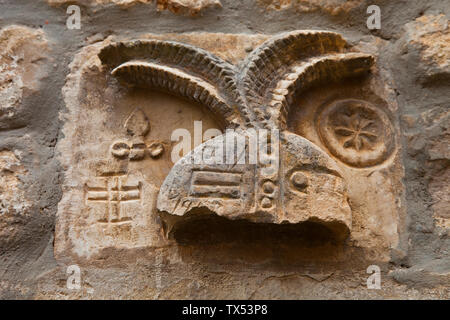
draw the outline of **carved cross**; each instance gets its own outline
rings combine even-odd
[[[87,203],[97,202],[105,204],[107,214],[106,217],[98,220],[99,223],[112,224],[118,224],[127,223],[132,220],[130,217],[122,216],[121,208],[121,204],[125,202],[136,201],[141,199],[141,183],[133,185],[127,185],[122,182],[125,175],[116,174],[106,178],[104,187],[93,187],[86,185],[86,199]]]

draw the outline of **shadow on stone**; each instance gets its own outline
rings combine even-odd
[[[256,223],[243,220],[232,220],[212,214],[196,211],[172,225],[168,236],[176,242],[183,260],[204,263],[256,264],[260,265],[266,264],[284,268],[306,263],[332,263],[348,261],[350,252],[341,237],[335,226],[326,226],[322,224],[309,221],[297,224]]]
[[[172,236],[180,245],[218,245],[222,243],[240,243],[244,245],[248,245],[265,243],[273,245],[302,245],[312,247],[321,246],[327,244],[337,244],[338,240],[335,233],[328,227],[318,223],[308,221],[303,223],[295,224],[287,224],[255,223],[244,220],[231,220],[214,215],[198,215],[177,224],[172,231]]]

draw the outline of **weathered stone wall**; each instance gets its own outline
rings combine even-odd
[[[410,298],[450,298],[450,129],[450,2],[430,1],[251,0],[247,1],[217,0],[89,0],[2,0],[0,9],[0,297],[37,299],[98,298],[195,299]],[[264,201],[261,208],[240,220],[239,204],[223,205],[216,200],[199,204],[218,214],[212,219],[178,220],[189,210],[171,212],[171,190],[164,181],[181,180],[190,172],[169,162],[174,143],[169,136],[176,127],[194,131],[193,120],[202,120],[203,130],[248,125],[236,115],[247,105],[254,114],[253,124],[272,122],[284,132],[281,152],[284,160],[281,172],[289,177],[281,189],[284,219]],[[162,92],[128,85],[138,78],[133,67],[116,65],[127,54],[114,55],[114,44],[137,39],[151,41],[173,40],[208,51],[221,59],[217,66],[243,80],[248,72],[246,56],[276,35],[297,30],[318,30],[335,32],[314,39],[305,64],[291,65],[286,79],[299,80],[309,62],[321,82],[303,90],[288,103],[285,117],[275,113],[264,117],[265,107],[221,94],[220,76],[205,83],[188,68],[173,71],[174,65],[162,68],[164,60],[157,57],[147,67],[175,74],[177,81],[188,81],[208,91],[217,108],[203,109],[201,95],[187,94],[181,98]],[[353,120],[368,113],[377,126],[363,157],[338,145],[329,129],[338,126],[333,117],[342,105],[332,101],[344,101]],[[95,218],[104,214],[103,203],[94,203],[103,186],[129,192],[125,216],[116,213],[118,225],[109,228],[110,218]],[[289,82],[272,84],[277,95],[259,97],[259,105],[285,101]],[[381,7],[381,30],[368,30],[366,8],[373,3]],[[81,29],[68,30],[66,9],[71,3],[81,6]],[[81,270],[81,289],[67,289],[67,266],[77,264]],[[381,269],[381,289],[367,289],[367,266],[378,265]],[[284,192],[292,186],[303,189],[305,175],[322,193]],[[314,157],[308,168],[298,177],[289,168]],[[288,53],[276,72],[302,58]],[[341,241],[322,241],[329,229],[336,231]],[[357,151],[365,148],[361,141],[347,144]],[[313,62],[327,54],[323,67],[314,67]],[[266,75],[261,67],[258,82],[277,74]],[[324,200],[322,186],[333,183]],[[318,223],[291,227],[302,221]],[[222,111],[229,105],[236,113]],[[263,191],[274,187],[265,183]],[[150,151],[139,153],[142,146]]]

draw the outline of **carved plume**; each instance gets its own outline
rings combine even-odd
[[[337,33],[322,31],[296,31],[286,33],[267,41],[253,51],[244,62],[242,68],[242,90],[250,109],[254,111],[259,122],[266,127],[278,127],[284,124],[291,99],[302,90],[321,80],[337,80],[344,77],[355,76],[370,69],[372,58],[368,55],[343,54],[347,46],[346,41]]]
[[[233,110],[237,107],[246,108],[237,90],[236,75],[236,68],[220,58],[202,49],[172,41],[146,40],[144,41],[136,41],[116,43],[103,48],[99,55],[102,63],[112,68],[115,75],[137,85],[146,85],[170,92],[204,104],[210,108],[209,102],[213,103],[214,112],[222,110],[221,116],[225,116],[227,121],[234,117],[234,122],[240,122],[239,115],[246,114],[246,110]]]
[[[217,115],[219,120],[223,117],[225,118],[225,124],[230,123],[236,113],[220,95],[214,86],[200,78],[192,76],[182,71],[170,67],[157,65],[153,63],[138,61],[130,61],[122,64],[113,70],[112,74],[126,81],[142,87],[150,87],[169,92],[194,101],[209,107],[212,112]]]
[[[373,57],[363,53],[346,52],[348,45],[338,33],[322,31],[295,31],[276,36],[252,51],[238,69],[220,58],[204,50],[188,45],[171,41],[150,40],[125,42],[110,45],[102,49],[99,55],[101,62],[112,69],[112,74],[120,79],[137,86],[151,87],[172,93],[202,104],[211,109],[220,119],[224,119],[224,126],[284,128],[289,108],[296,96],[308,88],[323,81],[335,81],[348,77],[357,76],[369,71],[373,63]]]
[[[304,62],[293,66],[290,71],[273,86],[270,95],[270,99],[267,112],[272,120],[272,125],[275,123],[285,129],[289,108],[293,102],[295,97],[305,90],[316,84],[326,81],[331,82],[335,82],[344,78],[361,75],[370,70],[373,63],[373,57],[369,55],[360,53],[348,53],[342,54],[325,55],[315,58],[311,58]]]

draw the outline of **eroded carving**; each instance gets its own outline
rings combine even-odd
[[[372,55],[360,53],[345,52],[346,41],[338,33],[319,31],[296,31],[275,37],[253,50],[239,68],[201,49],[176,42],[153,40],[113,44],[103,49],[99,56],[103,63],[112,68],[112,74],[126,82],[136,86],[157,88],[189,99],[207,106],[210,110],[224,120],[226,127],[262,127],[271,128],[281,126],[284,130],[289,104],[296,94],[314,84],[323,80],[335,81],[350,76],[356,76],[367,72],[373,63]]]
[[[391,154],[394,148],[394,139],[393,130],[390,121],[385,113],[378,108],[365,101],[357,100],[344,100],[335,102],[324,109],[319,116],[317,125],[322,140],[332,154],[347,164],[358,167],[365,167],[379,164]]]
[[[301,192],[305,192],[306,193],[308,185],[308,180],[307,176],[303,173],[299,171],[295,171],[291,176],[291,181],[294,188]]]
[[[202,104],[208,106],[217,116],[219,121],[224,121],[226,125],[230,125],[236,118],[236,110],[232,106],[243,106],[242,99],[237,89],[236,68],[230,64],[204,50],[180,43],[168,41],[148,40],[114,44],[106,47],[100,52],[99,56],[103,63],[113,68],[112,74],[130,84],[140,87],[151,87],[166,91]],[[248,114],[244,109],[242,114]]]
[[[313,220],[321,223],[336,231],[337,237],[346,238],[351,227],[351,211],[347,201],[346,186],[337,164],[319,148],[304,138],[285,131],[282,138],[283,142],[280,152],[282,161],[275,175],[276,179],[267,179],[263,173],[266,168],[257,164],[243,164],[215,165],[193,164],[191,159],[201,156],[203,150],[223,145],[226,135],[212,139],[193,150],[193,152],[177,162],[162,186],[158,198],[158,209],[165,213],[163,217],[167,224],[168,233],[177,228],[177,224],[197,209],[205,209],[230,219],[246,219],[254,222],[277,223],[299,223]]]
[[[155,159],[159,157],[163,154],[164,150],[164,147],[162,143],[156,142],[152,142],[148,147],[149,153],[152,158]]]
[[[126,121],[124,125],[129,135],[137,137],[145,137],[145,136],[150,130],[150,124],[148,119],[146,115],[141,109],[137,108],[131,114]]]
[[[111,152],[114,157],[121,159],[129,158],[129,160],[135,161],[144,159],[147,153],[151,158],[155,159],[161,156],[164,151],[164,147],[162,143],[158,142],[153,142],[148,145],[148,147],[144,141],[144,137],[150,132],[150,123],[145,113],[137,107],[126,120],[124,126],[127,133],[130,137],[130,141],[117,141],[112,144],[111,148]]]
[[[242,177],[242,173],[225,172],[215,171],[193,171],[192,175],[191,184],[189,195],[197,197],[203,197],[232,198],[240,198],[240,185]]]
[[[272,38],[251,52],[245,61],[236,67],[201,49],[175,42],[155,40],[129,42],[110,45],[102,50],[99,57],[110,70],[112,75],[129,84],[139,87],[149,87],[172,93],[204,105],[223,121],[225,127],[243,130],[250,128],[285,130],[290,107],[297,96],[309,88],[322,82],[333,82],[349,77],[363,76],[369,72],[374,60],[371,55],[357,52],[349,52],[347,42],[337,33],[320,31],[295,31]],[[169,214],[164,215],[170,228],[184,215],[197,208],[207,208],[217,214],[233,219],[242,218],[257,222],[296,223],[314,220],[340,230],[341,235],[347,235],[351,226],[351,212],[347,202],[346,187],[338,166],[325,152],[309,141],[283,130],[280,152],[266,153],[263,160],[255,165],[241,165],[239,174],[229,169],[237,170],[237,163],[226,165],[194,165],[185,158],[179,161],[172,170],[161,188],[158,200],[158,210]],[[375,135],[390,122],[381,113],[369,106],[351,109],[362,117],[369,117],[369,123],[351,122],[353,126],[344,130],[337,122],[325,123],[327,117],[320,121],[322,127],[336,126],[331,132],[344,151],[353,145],[352,158],[330,150],[338,159],[356,166],[366,166],[385,159],[391,150],[389,141]],[[201,156],[205,149],[216,147],[226,139],[222,136],[204,144],[193,151],[192,156]],[[130,155],[134,146],[119,144],[118,156]],[[349,141],[343,141],[335,135],[350,135],[351,130],[355,131]],[[275,169],[265,164],[278,161],[281,165]],[[363,115],[367,108],[370,112],[370,116]],[[386,138],[393,136],[385,132]],[[248,188],[243,189],[244,180]]]
[[[97,184],[86,184],[86,202],[90,204],[94,203],[103,205],[105,209],[104,214],[96,220],[100,223],[104,223],[109,225],[113,223],[115,224],[126,223],[130,222],[132,219],[126,215],[126,210],[122,210],[122,205],[130,201],[141,201],[141,183],[135,184],[127,184],[126,181],[127,176],[120,174],[115,174],[108,177],[98,178]]]
[[[395,149],[394,133],[389,112],[377,105],[377,99],[355,96],[324,100],[313,107],[308,119],[312,137],[300,131],[296,134],[288,131],[286,122],[295,108],[303,108],[296,102],[311,90],[325,86],[328,82],[341,83],[350,78],[366,79],[375,61],[371,54],[355,52],[338,33],[319,31],[295,31],[273,37],[264,36],[267,41],[252,51],[245,60],[227,58],[234,53],[226,52],[227,61],[193,45],[153,39],[110,44],[109,40],[98,45],[95,52],[101,59],[90,59],[86,73],[80,73],[87,84],[81,89],[89,91],[89,97],[100,97],[98,111],[89,100],[85,109],[69,98],[73,112],[65,133],[68,138],[76,130],[82,133],[85,127],[89,135],[65,141],[61,151],[72,154],[72,159],[81,159],[79,167],[70,169],[70,177],[75,178],[77,188],[65,192],[60,212],[65,215],[76,201],[85,205],[77,212],[59,222],[58,238],[66,241],[56,247],[60,255],[69,247],[82,257],[107,247],[132,248],[166,244],[162,228],[170,235],[178,227],[201,216],[213,215],[232,220],[247,220],[254,223],[302,225],[318,224],[335,233],[339,239],[345,239],[352,229],[355,208],[360,210],[356,226],[361,240],[363,214],[365,201],[362,196],[349,203],[351,174],[349,170],[364,172],[363,168],[385,163]],[[163,135],[178,127],[168,125],[168,129],[160,129],[162,122],[186,123],[177,113],[191,112],[201,104],[212,116],[202,110],[200,115],[221,129],[233,129],[248,136],[250,130],[273,129],[279,132],[279,140],[268,134],[269,151],[263,153],[256,163],[243,163],[238,161],[218,163],[193,162],[191,158],[200,158],[223,146],[228,147],[224,134],[199,146],[172,167]],[[98,173],[93,182],[89,179],[93,171],[85,167],[86,159],[97,157],[103,158],[108,152],[113,163],[125,165],[117,172]],[[166,116],[158,103],[144,102],[154,96],[174,107],[171,116]],[[111,85],[113,90],[92,89],[87,78],[92,73],[104,87]],[[88,130],[97,130],[100,124],[105,130],[100,136],[105,143],[100,147]],[[100,115],[99,119],[88,119],[88,125],[79,124],[80,113],[87,110],[90,118]],[[375,174],[370,177],[372,186],[385,176]],[[76,231],[69,234],[67,225],[76,221]],[[340,106],[339,101],[359,101],[345,106]],[[154,109],[163,120],[154,121]],[[108,114],[112,103],[118,113]],[[340,149],[332,150],[332,138]],[[204,35],[195,35],[197,45]],[[66,185],[68,190],[75,184],[70,181]],[[177,100],[174,95],[189,101]],[[244,150],[249,153],[247,141]],[[148,158],[160,160],[141,161]],[[325,102],[338,101],[322,106]],[[105,96],[108,102],[101,103]],[[368,232],[378,231],[372,228]]]

